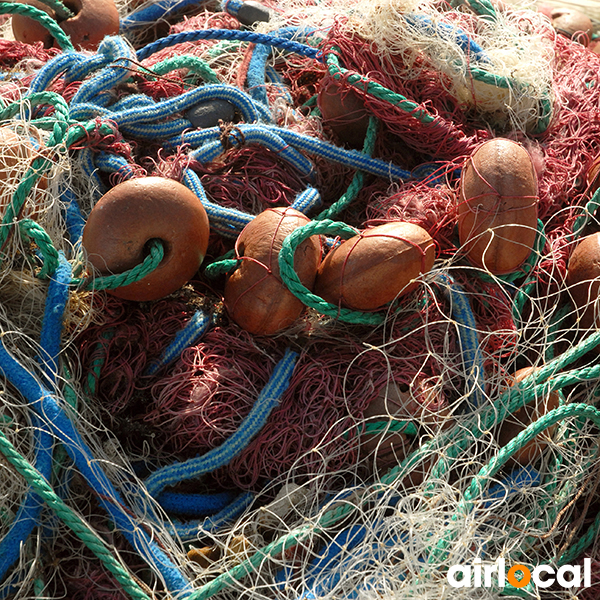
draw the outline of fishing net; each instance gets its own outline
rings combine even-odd
[[[599,232],[597,167],[600,148],[600,55],[555,30],[533,2],[357,0],[198,3],[118,1],[121,29],[94,50],[78,51],[53,23],[30,6],[4,2],[0,63],[0,527],[0,597],[37,600],[204,599],[556,598],[600,598],[599,335],[595,320],[577,306],[577,287],[568,283],[569,261],[580,241]],[[193,191],[209,217],[210,234],[204,263],[186,284],[163,298],[135,301],[119,297],[119,290],[148,276],[163,260],[149,240],[142,263],[121,274],[93,270],[82,245],[83,228],[104,195],[118,184],[156,176],[177,181]],[[306,236],[318,236],[324,257],[361,230],[404,221],[424,229],[435,245],[435,265],[377,310],[356,311],[317,296],[295,280],[294,253]],[[528,154],[537,182],[537,223],[524,226],[535,240],[525,261],[507,274],[475,267],[461,238],[461,177],[481,144],[501,137],[518,143]],[[268,336],[242,330],[228,310],[227,281],[245,259],[235,241],[254,216],[274,207],[294,208],[308,216],[309,224],[285,238],[278,259],[281,289],[301,299],[304,309],[292,324]],[[9,16],[17,12],[46,23],[57,46],[13,40]],[[597,20],[596,6],[582,0],[576,5]],[[326,103],[329,92],[343,105],[338,114]],[[271,276],[273,256],[256,262]]]

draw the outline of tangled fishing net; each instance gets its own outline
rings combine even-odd
[[[600,230],[597,169],[600,149],[600,55],[560,33],[531,3],[395,0],[241,3],[143,2],[117,2],[122,29],[94,50],[79,51],[50,23],[56,46],[12,40],[7,18],[0,43],[0,396],[0,597],[20,599],[239,599],[600,598],[600,374],[597,326],[584,323],[567,280],[569,259],[580,240]],[[400,220],[420,226],[435,244],[435,268],[419,276],[413,289],[377,311],[359,312],[327,302],[295,284],[292,234],[282,246],[279,278],[306,305],[299,319],[274,335],[251,334],[234,322],[224,299],[227,278],[247,259],[234,244],[245,225],[271,207],[291,207],[306,214],[326,254],[354,232]],[[153,175],[183,183],[203,202],[211,226],[208,247],[201,269],[183,287],[161,299],[137,302],[112,294],[159,267],[154,247],[147,246],[143,264],[121,274],[101,274],[91,268],[80,240],[88,217],[105,193],[120,183]],[[537,180],[535,243],[527,260],[512,273],[499,275],[473,265],[459,239],[459,186],[468,158],[486,141],[501,137],[517,142],[529,154]],[[192,108],[218,102],[233,112],[194,125]],[[1,13],[48,19],[28,6],[1,2]],[[325,89],[354,108],[329,115]],[[564,574],[552,581],[526,576],[542,565]],[[73,8],[54,0],[44,4],[59,12]],[[508,578],[496,576],[502,563]]]

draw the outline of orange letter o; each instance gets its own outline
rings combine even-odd
[[[531,578],[531,574],[529,568],[521,564],[517,564],[512,566],[509,570],[507,574],[507,580],[513,587],[517,588],[521,588],[525,586],[530,582]],[[521,571],[523,573],[523,577],[519,580],[518,580],[515,575],[517,571]]]

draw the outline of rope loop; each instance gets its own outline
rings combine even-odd
[[[89,291],[112,290],[129,285],[141,280],[155,270],[164,258],[164,247],[161,241],[157,239],[153,239],[149,241],[149,253],[142,262],[131,269],[122,273],[93,278],[75,279],[72,283]]]
[[[358,231],[342,222],[327,220],[321,221],[313,221],[304,226],[297,229],[285,238],[279,256],[280,274],[283,282],[287,289],[305,304],[323,314],[347,323],[367,325],[378,325],[384,322],[384,317],[379,313],[366,313],[348,309],[329,303],[306,288],[301,282],[294,268],[294,257],[297,247],[304,241],[313,235],[323,234],[339,236],[348,239],[358,234]]]

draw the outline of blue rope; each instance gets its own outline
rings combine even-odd
[[[320,193],[316,188],[309,187],[296,197],[290,207],[304,214],[308,214],[311,210],[322,207],[322,199]]]
[[[131,164],[123,157],[105,152],[99,152],[95,157],[95,163],[99,170],[108,173],[117,173],[122,177],[126,179],[132,178],[136,173],[136,165]]]
[[[76,243],[81,239],[86,222],[78,204],[77,199],[73,191],[65,185],[62,189],[60,194],[61,200],[65,205],[64,212],[65,221],[69,237],[72,243]]]
[[[3,342],[0,338],[0,369],[9,382],[28,400],[31,406],[44,421],[56,438],[62,442],[79,471],[96,493],[99,501],[134,549],[162,576],[169,591],[185,597],[191,593],[191,586],[177,568],[129,512],[119,495],[78,432],[52,393],[42,386],[6,349]]]
[[[182,522],[175,520],[172,521],[172,528],[168,527],[170,533],[175,534],[183,540],[195,539],[204,534],[216,531],[231,522],[245,510],[254,500],[254,496],[251,492],[246,492],[241,494],[234,500],[216,514],[199,521]]]
[[[235,495],[231,492],[225,492],[214,494],[190,494],[163,492],[157,497],[157,501],[166,512],[197,517],[201,516],[203,517],[220,511],[230,504]]]
[[[262,428],[266,422],[271,412],[279,403],[282,395],[287,388],[295,366],[298,354],[287,348],[284,356],[276,366],[270,379],[256,401],[250,412],[242,422],[236,432],[229,437],[222,445],[214,448],[202,456],[190,459],[183,462],[170,465],[158,470],[148,477],[145,482],[149,494],[155,497],[167,487],[185,480],[196,478],[213,471],[227,464],[244,449],[251,440]]]
[[[490,63],[490,60],[486,56],[482,47],[477,44],[462,30],[447,23],[441,22],[434,22],[424,14],[408,13],[403,15],[404,20],[411,26],[416,29],[418,33],[432,36],[436,36],[444,40],[456,43],[467,56],[470,61],[474,58],[483,62]]]
[[[140,123],[157,122],[174,114],[182,112],[202,102],[215,99],[226,100],[235,106],[242,114],[244,121],[249,123],[262,120],[271,121],[271,114],[266,107],[262,107],[252,100],[250,96],[233,86],[222,84],[207,84],[200,87],[192,89],[178,96],[157,103],[151,107],[131,108],[116,112],[110,114],[110,119],[116,122],[120,127]]]
[[[104,67],[92,77],[83,81],[71,102],[71,107],[76,108],[78,104],[83,104],[91,102],[99,106],[106,106],[111,100],[111,95],[106,92],[130,77],[129,70],[132,62],[135,58],[131,47],[122,37],[114,36],[107,36],[100,44],[97,51],[96,57],[102,57],[102,62],[94,61],[96,68],[100,66]]]
[[[311,161],[284,141],[276,132],[269,128],[255,125],[245,125],[233,129],[229,134],[229,144],[250,143],[259,144],[275,152],[282,158],[287,161],[303,175],[308,176],[314,176],[314,170]],[[191,158],[201,163],[211,162],[224,152],[223,143],[219,140],[204,145],[190,154]],[[238,135],[241,131],[241,141]]]
[[[236,209],[222,207],[209,201],[205,193],[199,177],[192,169],[188,168],[183,172],[182,182],[198,196],[207,213],[210,225],[212,229],[225,237],[236,238],[242,230],[254,217]]]
[[[271,35],[242,30],[217,29],[190,31],[169,35],[146,46],[137,52],[137,58],[140,62],[153,54],[165,48],[181,43],[202,40],[215,40],[242,41],[257,44],[263,44],[289,51],[314,59],[320,58],[321,54],[319,50],[308,45]]]
[[[50,280],[45,306],[40,339],[41,352],[44,357],[40,361],[45,374],[51,383],[55,382],[58,369],[58,358],[60,347],[63,315],[69,295],[69,286],[71,278],[71,266],[61,251],[59,265]],[[14,520],[10,528],[0,543],[0,582],[4,579],[8,570],[20,556],[21,548],[38,523],[44,501],[30,489],[26,494]],[[31,416],[34,429],[33,439],[36,452],[34,466],[46,480],[50,481],[52,470],[53,438],[47,424],[35,414]]]
[[[68,52],[60,54],[49,61],[37,72],[30,85],[27,95],[34,94],[46,90],[53,80],[57,78],[62,73],[86,61],[88,57],[82,54],[75,52]]]
[[[272,50],[271,46],[267,44],[256,44],[253,51],[248,67],[246,84],[247,83],[249,94],[256,100],[267,106],[269,105],[266,89],[266,83],[265,79],[267,67],[267,62]],[[314,33],[314,29],[309,30],[296,27],[286,27],[271,32],[270,35],[274,35],[281,39],[304,38]]]
[[[176,335],[174,339],[164,351],[160,358],[150,364],[146,370],[146,375],[153,375],[162,368],[169,364],[173,360],[180,355],[183,350],[189,347],[200,339],[208,330],[212,322],[212,318],[199,309]]]
[[[88,180],[94,182],[97,190],[94,194],[94,200],[97,201],[107,190],[102,180],[98,175],[99,170],[96,166],[94,160],[94,152],[89,148],[84,148],[78,152],[75,158],[79,162],[84,174]]]
[[[202,0],[157,0],[154,4],[137,10],[129,14],[120,21],[120,26],[119,30],[123,35],[142,27],[153,25],[159,20],[168,18],[175,13],[191,5],[198,5],[202,4]]]
[[[99,54],[93,54],[95,55],[85,56],[85,59],[78,63],[73,64],[67,71],[65,74],[65,82],[68,83],[76,82],[85,80],[89,74],[98,69],[103,67],[107,64],[105,55]]]
[[[291,146],[303,152],[308,152],[337,163],[389,179],[406,181],[412,178],[411,173],[398,167],[392,163],[370,157],[357,150],[341,148],[329,142],[315,138],[280,127],[261,125],[262,126],[239,124],[235,128],[239,134],[245,137],[248,130],[261,128],[274,134]],[[213,140],[219,139],[221,132],[216,126],[205,130],[188,132],[181,136],[167,140],[165,145],[169,147],[176,147],[183,143],[187,144],[201,151],[201,146],[209,143]]]
[[[483,406],[485,402],[485,387],[483,358],[479,343],[477,331],[477,325],[469,303],[468,297],[457,283],[447,273],[437,272],[435,280],[450,304],[451,313],[458,329],[460,349],[467,378],[468,395],[473,409]]]
[[[241,7],[245,2],[242,0],[223,0],[220,5],[222,11],[227,13],[235,17],[237,17],[238,12]]]

